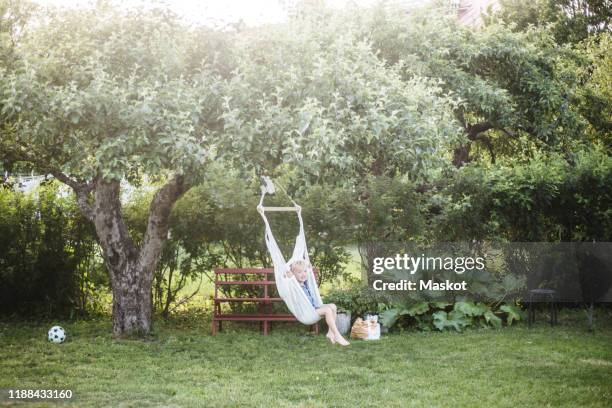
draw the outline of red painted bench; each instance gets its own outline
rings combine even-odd
[[[262,330],[264,335],[268,335],[271,322],[280,321],[298,321],[292,314],[281,314],[272,312],[272,304],[275,302],[282,302],[281,297],[270,297],[270,288],[275,286],[274,275],[274,270],[270,268],[217,268],[215,271],[215,288],[212,327],[212,333],[213,335],[222,330],[222,321],[258,321]],[[225,285],[238,285],[263,286],[263,297],[221,297],[219,291],[220,287]],[[221,309],[221,304],[231,302],[251,302],[260,304],[258,313],[245,314],[223,313]],[[236,280],[236,276],[252,275],[259,276],[254,280]],[[315,333],[319,334],[319,327],[317,322],[310,327]],[[315,269],[315,278],[317,273]]]

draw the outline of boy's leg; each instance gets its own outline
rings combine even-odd
[[[330,307],[331,307],[334,313],[334,319],[337,315],[337,308],[335,304],[331,303],[327,305]]]
[[[329,329],[334,336],[339,335],[335,322],[335,318],[334,313],[332,308],[327,305],[324,305],[314,310],[321,316],[324,316]]]
[[[330,307],[322,307],[315,309],[318,314],[325,317],[326,321],[331,332],[336,342],[344,346],[346,346],[350,344],[339,332],[336,325],[335,319],[335,315],[334,310]]]
[[[333,316],[335,322],[336,321],[337,315],[337,308],[335,304],[331,303],[329,304],[325,304],[324,306],[331,308],[333,312]]]
[[[330,304],[324,304],[317,308],[317,314],[319,310],[320,309],[324,309],[322,308],[331,309],[333,312],[333,308],[332,305],[334,306],[336,305]],[[328,333],[330,333],[330,332],[335,335],[335,334],[332,330],[330,325],[328,323]],[[334,323],[336,319],[336,314],[334,312],[333,317]],[[319,315],[322,315],[323,317],[323,314],[319,313]]]

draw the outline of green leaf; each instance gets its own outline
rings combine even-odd
[[[486,321],[492,326],[497,329],[501,328],[502,324],[502,320],[491,311],[489,309],[484,315]]]
[[[423,314],[429,311],[429,304],[426,302],[420,302],[413,304],[406,309],[402,310],[402,314],[407,314],[411,316],[415,316]]]
[[[399,309],[395,308],[394,309],[390,309],[386,310],[379,315],[379,318],[382,325],[388,327],[388,328],[392,327],[400,316]]]
[[[447,327],[448,317],[447,313],[443,311],[438,311],[433,314],[433,319],[434,317],[433,323],[436,328],[441,331],[442,331]]]
[[[456,330],[461,331],[462,328],[467,327],[471,325],[471,318],[459,311],[454,310],[450,312],[449,311],[448,317],[449,315],[449,321],[452,322],[453,326]]]
[[[430,302],[430,304],[431,308],[436,309],[443,309],[451,305],[451,303],[440,301],[436,301],[434,302]]]
[[[507,324],[510,325],[516,320],[517,321],[522,320],[523,316],[521,310],[515,306],[505,304],[500,307],[500,310],[506,313],[507,313]]]
[[[447,328],[453,328],[458,331],[461,331],[462,328],[466,327],[470,324],[470,320],[468,320],[464,314],[455,310],[448,313],[444,311],[439,311],[433,314],[434,322],[433,320],[434,325],[438,330],[442,331]]]
[[[472,302],[468,301],[460,301],[455,303],[454,310],[459,311],[463,313],[468,316],[481,316],[489,310],[487,306],[481,303],[476,304]]]

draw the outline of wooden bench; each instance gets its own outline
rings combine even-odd
[[[274,313],[272,309],[273,302],[284,302],[280,297],[270,297],[271,289],[275,287],[274,272],[273,268],[217,268],[215,271],[215,288],[212,327],[212,336],[222,329],[222,321],[258,321],[262,330],[264,335],[268,335],[271,322],[284,321],[298,321],[293,315]],[[252,286],[263,286],[263,296],[259,297],[224,297],[220,296],[220,287],[227,285]],[[257,313],[244,314],[234,313],[223,313],[221,309],[221,304],[231,302],[251,302],[260,304]],[[260,277],[253,280],[236,280],[236,276],[244,276],[247,275],[254,275]],[[319,327],[317,322],[310,327],[317,335],[319,332]],[[315,278],[317,273],[315,269]]]

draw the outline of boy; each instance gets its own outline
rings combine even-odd
[[[336,319],[337,309],[336,305],[332,303],[328,304],[320,304],[315,300],[314,295],[307,283],[307,269],[309,265],[303,260],[299,260],[292,263],[290,267],[290,271],[287,272],[287,277],[294,276],[304,291],[307,297],[319,316],[324,316],[329,329],[329,330],[326,336],[330,341],[333,344],[337,342],[341,345],[346,346],[350,344],[339,332],[336,325]]]

